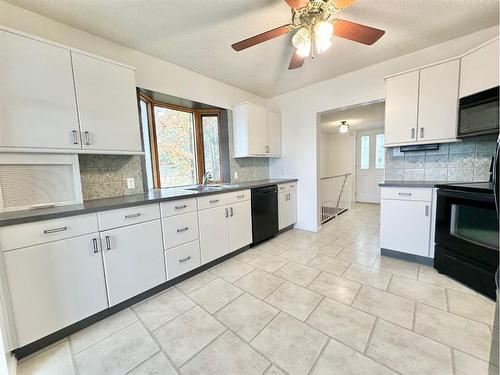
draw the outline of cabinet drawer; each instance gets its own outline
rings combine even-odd
[[[287,184],[281,184],[279,185],[278,186],[278,191],[279,193],[286,192],[288,191],[289,187],[289,185]]]
[[[86,234],[98,231],[98,227],[97,214],[86,214],[43,221],[16,225],[0,228],[0,242],[1,250],[5,251],[54,241]]]
[[[228,194],[224,193],[225,194],[216,194],[199,197],[197,199],[198,205],[198,209],[200,210],[218,206],[227,205],[228,201]]]
[[[160,218],[159,204],[153,204],[149,205],[137,206],[102,212],[98,213],[99,219],[100,229],[105,230],[148,221]]]
[[[167,217],[186,213],[193,212],[197,210],[197,205],[196,198],[188,198],[190,199],[185,199],[165,202],[161,203],[161,211],[162,217]]]
[[[241,190],[243,191],[239,191],[228,193],[228,204],[236,203],[242,201],[250,200],[251,198],[251,191],[249,190]]]
[[[389,199],[404,200],[421,201],[430,202],[432,198],[432,188],[409,188],[387,187],[383,187],[381,190],[381,199]]]
[[[192,241],[194,242],[187,243],[168,250],[165,253],[165,257],[167,273],[167,279],[171,280],[179,276],[200,266],[201,265],[200,256],[199,241]]]
[[[164,244],[165,250],[194,240],[198,239],[198,217],[197,212],[194,212],[162,219]]]

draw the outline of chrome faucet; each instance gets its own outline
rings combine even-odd
[[[213,178],[213,174],[212,176],[211,172],[207,172],[203,175],[202,184],[204,186],[206,186],[207,182]]]

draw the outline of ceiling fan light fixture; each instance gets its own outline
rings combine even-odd
[[[321,21],[316,24],[314,28],[315,46],[318,53],[320,54],[324,52],[330,48],[332,44],[331,39],[333,32],[333,23],[325,21]]]
[[[346,121],[341,121],[341,124],[339,126],[339,132],[342,133],[347,133],[349,130],[349,123],[348,125]]]
[[[309,55],[311,47],[311,35],[309,31],[306,27],[302,27],[295,34],[292,39],[292,43],[297,50],[297,54],[302,57],[306,57]]]

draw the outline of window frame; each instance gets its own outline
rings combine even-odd
[[[140,92],[139,99],[145,102],[147,106],[147,112],[149,136],[151,155],[151,162],[153,170],[153,188],[161,188],[160,170],[158,152],[156,126],[154,112],[154,107],[159,107],[177,111],[186,112],[192,114],[194,122],[194,130],[195,158],[197,181],[198,185],[202,183],[205,166],[202,121],[203,116],[217,116],[219,140],[219,153],[221,177],[220,180],[210,180],[213,182],[219,183],[223,182],[225,167],[223,158],[221,137],[221,111],[215,108],[211,109],[194,109],[187,107],[167,103],[159,102],[153,100]]]

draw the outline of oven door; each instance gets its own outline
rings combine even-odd
[[[498,260],[499,236],[498,220],[493,195],[442,189],[438,189],[436,220],[436,243],[465,257],[472,258],[477,262],[496,267]]]
[[[457,135],[458,138],[498,133],[499,123],[499,100],[498,87],[460,99],[459,108],[459,115]]]

